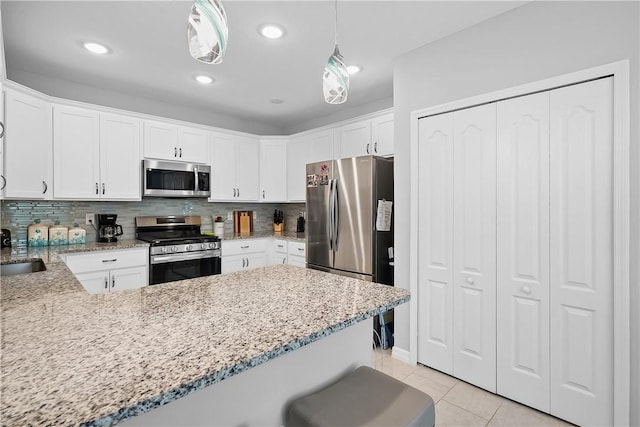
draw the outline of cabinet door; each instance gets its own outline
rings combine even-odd
[[[267,264],[266,255],[263,251],[259,253],[254,253],[245,255],[246,260],[246,264],[245,269],[252,269],[266,266]]]
[[[109,284],[111,292],[140,288],[146,286],[148,281],[147,267],[135,267],[125,269],[111,270],[110,275]]]
[[[5,88],[5,118],[4,157],[5,167],[4,176],[6,180],[5,197],[12,198],[41,199],[50,198],[53,192],[52,178],[52,138],[52,113],[50,104],[36,97],[20,93],[11,89]]]
[[[179,158],[178,130],[177,126],[166,123],[151,121],[144,121],[144,157],[147,158],[157,159],[178,160]]]
[[[236,200],[247,201],[257,201],[261,198],[259,197],[260,181],[260,148],[258,139],[249,137],[237,137],[236,142],[237,155],[236,172],[236,181],[237,195]]]
[[[496,206],[496,104],[492,103],[455,112],[453,120],[454,217],[453,222],[454,273],[453,278],[453,374],[458,378],[493,392],[496,390]]]
[[[234,255],[232,256],[223,256],[221,260],[221,274],[225,274],[241,270],[245,267],[246,263],[246,255]]]
[[[79,108],[63,106],[54,106],[54,136],[53,140],[54,178],[54,197],[70,199],[100,199],[102,192],[100,179],[99,118],[98,112]]]
[[[109,271],[101,271],[97,272],[77,274],[76,277],[88,293],[91,294],[108,293],[110,285],[109,275]]]
[[[102,199],[121,200],[141,200],[141,127],[140,120],[124,116],[107,114],[100,114],[100,194]]]
[[[261,186],[260,201],[283,202],[287,200],[287,140],[262,140],[260,143],[260,156]]]
[[[292,138],[288,145],[287,174],[287,195],[289,201],[305,201],[306,193],[306,165],[308,162],[308,148],[307,140],[302,137]]]
[[[340,158],[346,158],[373,154],[371,143],[371,124],[370,120],[361,121],[340,127],[340,147],[341,149]]]
[[[0,199],[4,199],[4,192],[6,185],[6,179],[4,173],[4,143],[5,123],[4,106],[5,100],[2,82],[0,80]],[[2,48],[0,47],[0,53]]]
[[[207,132],[201,129],[186,127],[179,127],[178,144],[178,160],[196,163],[207,163],[208,159],[207,140]]]
[[[210,164],[212,169],[211,174],[211,195],[210,200],[215,201],[220,200],[225,201],[234,200],[237,193],[235,180],[237,159],[236,152],[236,148],[233,136],[224,134],[212,134],[210,145]]]
[[[450,374],[453,368],[453,331],[452,326],[453,292],[453,142],[453,113],[419,119],[419,192],[419,252],[418,301],[418,361],[424,364]]]
[[[543,92],[498,103],[497,124],[497,327],[497,392],[502,395],[545,412],[549,411],[549,189],[549,92]]]
[[[613,246],[613,113],[612,77],[554,90],[550,94],[550,126],[551,130],[550,175],[551,200],[550,205],[550,243],[551,389],[551,413],[579,425],[613,425],[614,379],[613,358]]]
[[[306,262],[304,257],[296,256],[288,256],[288,261],[286,262],[290,265],[292,265],[305,268],[306,266]]]
[[[392,113],[371,119],[372,142],[373,146],[373,154],[381,156],[392,156],[394,151],[394,115]]]

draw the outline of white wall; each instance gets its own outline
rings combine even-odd
[[[533,2],[481,23],[473,27],[417,49],[398,58],[394,70],[395,145],[396,262],[395,277],[396,286],[409,287],[410,266],[408,261],[410,233],[416,232],[409,229],[410,201],[410,113],[414,110],[494,91],[625,59],[630,59],[631,117],[630,171],[631,175],[631,243],[630,253],[631,311],[631,425],[640,425],[640,313],[640,177],[639,106],[640,8],[638,2]],[[407,308],[396,310],[395,329],[395,345],[409,351],[409,314]]]
[[[169,100],[164,101],[151,99],[133,95],[129,92],[117,92],[106,90],[69,81],[52,78],[44,75],[15,69],[8,67],[7,72],[9,79],[18,83],[51,96],[141,113],[233,130],[261,135],[282,135],[282,129],[272,124],[258,122],[253,119],[239,117],[196,108],[186,105],[177,104]]]

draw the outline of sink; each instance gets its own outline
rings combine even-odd
[[[17,263],[4,264],[0,265],[0,275],[3,276],[17,275],[22,274],[42,271],[46,271],[46,267],[42,259],[36,259]]]

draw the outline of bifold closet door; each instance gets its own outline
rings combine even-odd
[[[613,140],[612,77],[553,90],[550,94],[551,141],[550,166],[551,201],[550,210],[551,240],[550,266],[551,354],[551,413],[579,425],[613,425],[613,233]]]
[[[497,108],[497,393],[545,412],[549,411],[549,131],[549,91],[499,102]]]
[[[496,392],[496,104],[493,103],[453,112],[453,168],[454,172],[453,203],[453,369],[454,376],[490,391]]]
[[[453,293],[452,289],[453,269],[453,114],[450,113],[419,119],[419,182],[418,289],[418,362],[452,375],[453,369],[452,347],[453,343]]]

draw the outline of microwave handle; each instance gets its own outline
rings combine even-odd
[[[199,179],[198,168],[196,167],[194,167],[195,181],[195,186],[194,191],[199,191]]]

